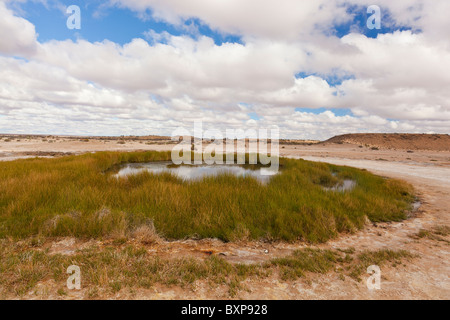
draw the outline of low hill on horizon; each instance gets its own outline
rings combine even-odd
[[[374,148],[386,149],[424,150],[445,151],[450,151],[450,136],[447,134],[416,134],[394,133],[357,133],[355,134],[349,134],[339,135],[322,142],[322,144],[351,144]]]

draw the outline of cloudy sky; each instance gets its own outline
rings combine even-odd
[[[204,128],[268,128],[278,125],[281,137],[324,139],[342,133],[375,132],[450,133],[450,0],[122,0],[63,1],[57,0],[0,0],[0,133],[80,134],[85,135],[140,135],[153,134],[170,135],[178,127],[192,128],[194,120],[202,120]],[[367,6],[377,4],[382,11],[381,30],[369,30],[366,25],[368,17]],[[70,15],[66,11],[71,4],[81,8],[81,30],[68,30],[66,22]]]

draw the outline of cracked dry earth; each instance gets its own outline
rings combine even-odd
[[[311,156],[301,156],[307,160],[321,161],[367,169],[376,174],[406,180],[414,186],[421,203],[420,208],[413,213],[409,219],[398,223],[389,223],[369,224],[362,230],[354,234],[343,235],[336,239],[315,247],[341,249],[353,247],[357,253],[366,250],[389,249],[396,250],[405,249],[419,257],[395,267],[388,264],[382,266],[381,290],[369,291],[366,286],[366,278],[370,275],[363,275],[363,281],[358,282],[346,276],[344,280],[339,274],[333,271],[326,274],[313,274],[295,281],[282,281],[276,275],[263,279],[252,279],[244,281],[244,288],[233,298],[238,299],[450,299],[450,247],[448,243],[425,238],[419,239],[414,236],[422,229],[429,230],[437,226],[450,226],[449,216],[450,198],[450,168],[447,163],[432,165],[417,163],[412,164],[403,162],[349,159]],[[163,243],[147,247],[148,252],[160,256],[192,256],[204,258],[212,254],[220,255],[229,262],[254,263],[266,261],[272,258],[287,255],[296,249],[307,247],[303,242],[294,244],[253,242],[239,243],[223,243],[217,240],[188,240]],[[195,283],[194,288],[186,288],[155,286],[150,289],[122,290],[115,294],[99,297],[107,299],[229,299],[229,295],[226,287],[211,287],[206,281]],[[104,244],[97,242],[79,242],[74,239],[64,239],[49,245],[51,253],[73,254],[77,249]],[[25,299],[61,299],[54,290],[55,284],[50,281],[39,284]],[[87,288],[79,291],[70,291],[63,299],[80,299],[87,298]]]

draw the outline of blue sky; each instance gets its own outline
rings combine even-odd
[[[225,42],[242,43],[242,39],[240,35],[223,33],[213,30],[197,18],[190,18],[185,21],[184,26],[175,26],[160,20],[151,19],[151,9],[146,12],[146,18],[142,18],[137,12],[111,5],[104,1],[95,0],[91,1],[83,1],[63,0],[57,1],[49,0],[46,5],[39,2],[27,2],[23,4],[15,4],[23,10],[21,15],[34,24],[39,35],[39,41],[60,40],[82,38],[91,42],[102,41],[106,39],[122,45],[129,42],[134,38],[143,38],[146,31],[153,30],[158,33],[165,31],[173,35],[188,35],[196,38],[199,34],[213,38],[216,44],[220,45]],[[381,30],[366,28],[366,21],[369,15],[365,6],[355,6],[348,7],[347,12],[353,15],[353,20],[345,24],[335,25],[334,29],[327,32],[340,38],[352,32],[359,32],[369,37],[375,38],[380,34],[390,33],[397,30],[408,30],[412,28],[396,25],[387,8],[382,8],[384,22]],[[82,11],[82,30],[68,30],[65,25],[68,16],[63,9],[73,4],[79,5]],[[189,31],[194,28],[199,31],[195,34]]]
[[[237,126],[281,127],[281,136],[325,139],[337,133],[356,132],[447,132],[450,126],[449,79],[442,71],[450,68],[449,36],[450,23],[445,15],[450,9],[448,0],[395,2],[391,0],[379,0],[382,16],[381,30],[369,30],[366,26],[368,0],[321,0],[309,1],[287,0],[281,6],[278,1],[199,0],[188,2],[184,0],[95,0],[91,1],[57,0],[0,0],[0,95],[0,132],[24,132],[31,129],[40,133],[69,134],[170,134],[173,129],[201,119],[214,128]],[[81,30],[68,30],[66,7],[75,4],[81,7]]]
[[[349,21],[350,22],[343,24],[335,26],[337,27],[331,32],[338,37],[342,37],[352,32],[357,32],[365,35],[370,38],[376,38],[380,34],[386,34],[398,31],[412,30],[411,27],[406,26],[396,23],[395,19],[393,18],[389,8],[380,6],[382,16],[381,21],[383,22],[381,25],[381,29],[371,29],[367,28],[367,20],[373,14],[367,12],[367,6],[361,5],[352,5],[347,8],[347,12],[353,16],[353,20]],[[421,31],[419,30],[415,30],[416,32]]]
[[[195,38],[200,35],[207,36],[214,39],[215,43],[219,45],[225,42],[238,43],[242,42],[241,37],[237,35],[227,34],[211,30],[208,26],[204,24],[197,18],[191,18],[185,21],[183,26],[175,26],[160,20],[153,19],[150,17],[142,18],[135,12],[128,9],[110,5],[106,5],[104,1],[95,0],[91,1],[84,1],[80,4],[72,0],[62,0],[58,2],[64,6],[62,7],[53,1],[49,1],[47,5],[37,2],[27,2],[19,6],[23,11],[23,17],[33,23],[39,36],[38,41],[43,42],[51,40],[62,40],[71,39],[75,41],[80,38],[91,42],[100,42],[104,40],[108,40],[122,45],[128,43],[135,38],[145,38],[144,33],[150,30],[160,33],[164,31],[176,36],[183,35],[187,35]],[[81,30],[69,30],[66,26],[66,22],[69,14],[65,13],[63,8],[74,4],[79,5],[82,15],[82,26]]]
[[[303,112],[316,114],[320,114],[328,110],[332,112],[336,115],[339,116],[343,116],[352,115],[352,111],[349,109],[344,109],[330,108],[326,108],[322,107],[324,108],[318,108],[314,109],[310,108],[295,108],[295,111],[298,112]]]

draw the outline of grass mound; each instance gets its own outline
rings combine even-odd
[[[24,238],[37,235],[44,236],[71,236],[89,238],[114,237],[119,239],[129,237],[142,226],[149,226],[157,235],[170,239],[182,239],[187,237],[208,238],[217,238],[227,241],[247,239],[293,240],[305,240],[311,242],[323,242],[343,232],[352,232],[362,227],[367,217],[372,221],[398,221],[406,218],[406,211],[410,209],[413,200],[412,187],[402,181],[382,178],[366,171],[353,168],[284,158],[280,159],[281,173],[272,177],[269,183],[262,184],[252,177],[239,177],[229,174],[207,177],[197,181],[184,181],[169,173],[156,175],[147,172],[123,178],[116,178],[109,172],[122,164],[129,163],[170,160],[170,152],[99,152],[99,153],[48,159],[29,159],[0,163],[0,237]],[[345,179],[356,181],[356,186],[351,191],[343,192],[324,189],[340,183]]]

